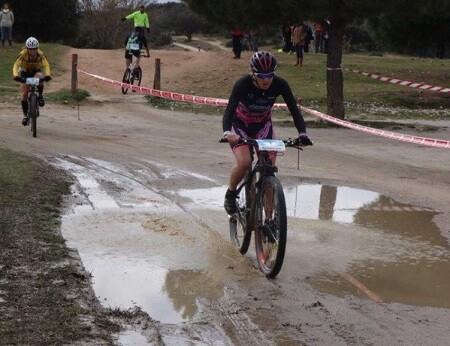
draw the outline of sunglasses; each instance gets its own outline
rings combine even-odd
[[[273,78],[275,74],[274,72],[269,72],[271,73],[255,73],[256,78],[261,79],[268,79]]]

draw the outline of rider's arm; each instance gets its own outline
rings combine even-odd
[[[150,28],[149,19],[147,14],[145,14],[145,26],[148,30]]]
[[[291,89],[289,85],[286,80],[281,80],[281,93],[284,100],[289,110],[294,121],[296,127],[299,134],[306,134],[306,127],[304,119],[301,113],[294,96]]]
[[[50,64],[45,56],[45,55],[42,51],[38,51],[39,54],[41,58],[41,65],[44,70],[44,75],[46,76],[50,76],[51,74]]]
[[[239,103],[240,85],[242,85],[238,82],[240,81],[236,82],[233,88],[226,108],[224,114],[222,121],[223,131],[229,131],[231,130],[232,122],[236,109]]]
[[[139,12],[137,11],[130,13],[129,15],[125,16],[125,19],[128,20],[133,19],[135,16],[136,12]]]
[[[19,75],[19,68],[22,64],[23,52],[23,50],[17,58],[14,64],[12,69],[13,77],[18,77]]]

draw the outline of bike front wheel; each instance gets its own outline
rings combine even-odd
[[[29,98],[29,114],[31,126],[31,130],[34,138],[37,136],[37,118],[38,110],[37,97],[35,94],[31,94]]]
[[[257,259],[260,270],[269,278],[274,278],[280,271],[284,260],[287,238],[287,219],[285,197],[280,181],[274,176],[264,177],[256,205],[256,216],[257,224],[255,230],[255,246]]]
[[[124,83],[130,84],[131,70],[127,68],[124,73],[124,75],[122,81]],[[122,86],[122,93],[125,94],[128,92],[128,88]]]
[[[254,223],[251,217],[250,209],[251,201],[251,185],[246,185],[241,191],[236,201],[237,205],[238,212],[230,216],[229,223],[230,237],[234,245],[237,247],[241,254],[247,253],[250,244],[251,238],[251,232],[252,232]],[[247,175],[245,179],[247,180]]]

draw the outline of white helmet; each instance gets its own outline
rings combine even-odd
[[[39,46],[39,43],[37,39],[33,37],[29,37],[26,41],[25,45],[26,45],[27,48],[31,48],[31,49],[40,47]]]

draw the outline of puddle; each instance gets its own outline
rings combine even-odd
[[[434,216],[440,212],[431,208],[399,203],[391,198],[375,192],[341,186],[333,186],[314,184],[292,186],[284,186],[288,218],[288,248],[285,263],[282,271],[287,271],[286,276],[298,275],[299,270],[305,271],[307,280],[322,291],[338,295],[352,294],[381,301],[450,308],[450,279],[449,246],[447,240],[433,221]],[[177,193],[191,200],[190,209],[222,209],[223,198],[226,187],[207,189],[181,190]],[[302,263],[301,269],[297,266]]]
[[[58,164],[76,177],[78,183],[72,186],[72,196],[76,201],[71,210],[62,217],[61,231],[69,247],[76,248],[85,268],[92,276],[92,285],[96,295],[103,306],[114,309],[126,310],[139,308],[147,313],[154,320],[169,324],[178,324],[192,319],[199,310],[199,299],[215,300],[223,294],[223,284],[217,283],[205,274],[202,265],[210,259],[191,245],[197,242],[189,232],[190,221],[162,215],[178,214],[181,210],[169,200],[148,188],[145,181],[154,177],[146,171],[124,171],[121,167],[102,161],[72,157],[67,160],[59,159]],[[126,344],[139,337],[137,333],[129,333],[121,336]],[[189,266],[194,264],[198,266],[194,269]]]

